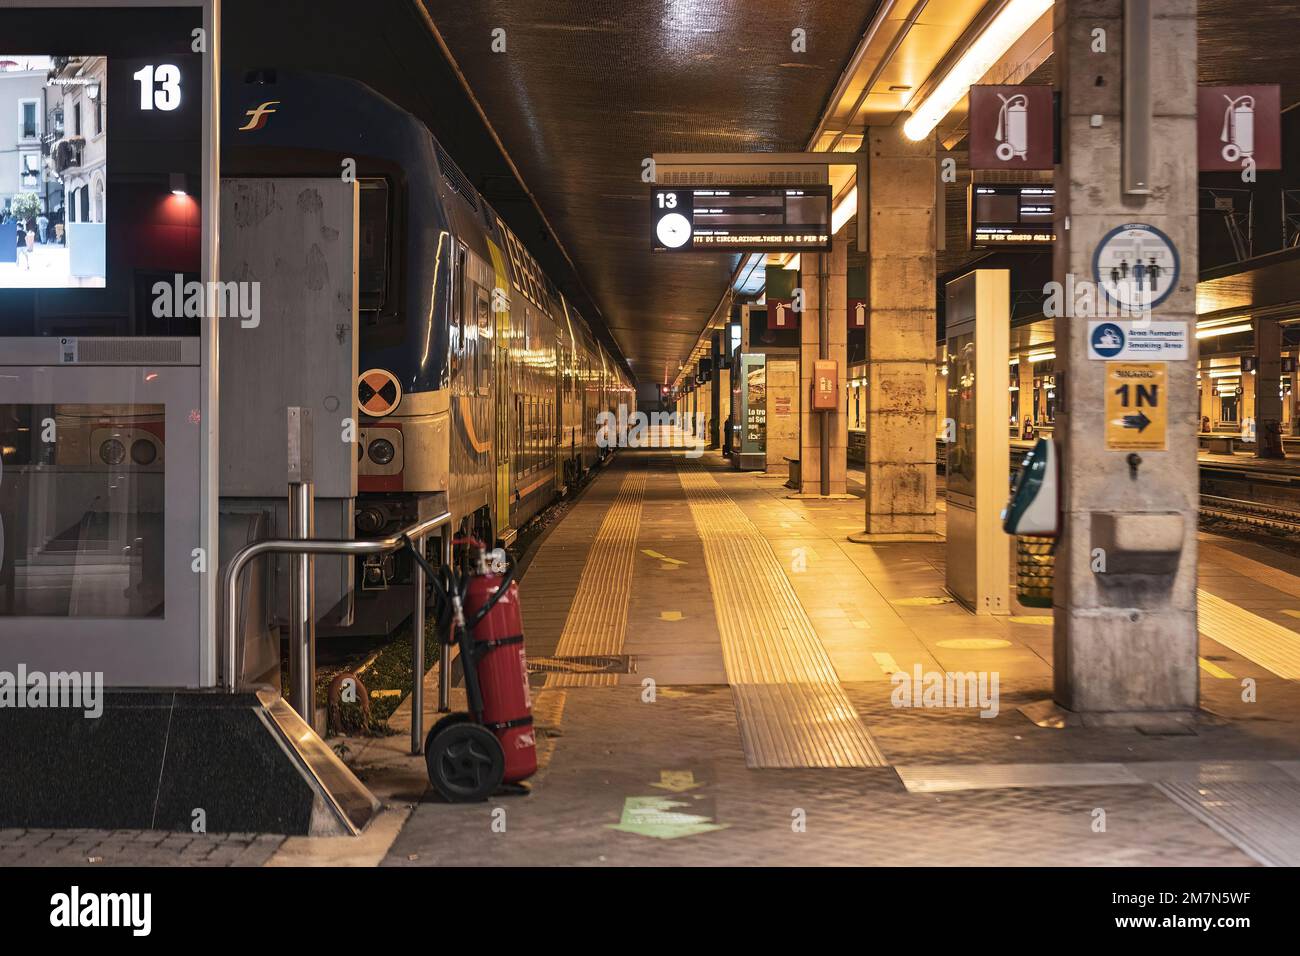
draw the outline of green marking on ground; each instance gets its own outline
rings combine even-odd
[[[626,798],[620,822],[616,824],[605,824],[607,828],[659,839],[672,839],[724,829],[729,825],[713,823],[710,817],[677,811],[673,808],[692,806],[692,802],[664,796],[632,796]]]

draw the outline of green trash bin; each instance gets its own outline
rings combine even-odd
[[[1027,607],[1052,608],[1055,539],[1035,536],[1017,536],[1017,592],[1020,603]]]

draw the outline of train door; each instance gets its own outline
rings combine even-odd
[[[509,542],[514,538],[515,532],[510,519],[510,478],[512,463],[510,436],[513,387],[510,358],[511,314],[510,284],[506,271],[505,258],[497,244],[489,239],[488,245],[492,261],[495,283],[491,305],[493,326],[492,347],[493,390],[492,407],[494,422],[493,444],[495,457],[493,503],[495,536]],[[497,221],[503,236],[508,235]]]
[[[509,543],[516,533],[510,522],[510,495],[512,462],[511,441],[514,387],[510,358],[511,320],[508,308],[495,311],[496,325],[494,338],[495,390],[494,405],[496,462],[495,493],[496,535]]]

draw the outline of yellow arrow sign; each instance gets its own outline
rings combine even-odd
[[[673,792],[684,792],[702,786],[694,780],[693,771],[662,770],[660,782],[651,784],[651,786]]]
[[[665,621],[679,621],[683,619],[683,614],[679,611],[661,611],[659,617]]]

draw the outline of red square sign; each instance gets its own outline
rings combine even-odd
[[[768,297],[766,302],[767,312],[767,330],[795,329],[799,327],[798,314],[794,309],[794,300]]]
[[[1052,169],[1054,165],[1054,117],[1052,88],[1047,86],[1018,86],[976,85],[969,89],[969,121],[970,167],[978,170],[1001,169]]]
[[[1243,85],[1239,86],[1201,87],[1198,91],[1198,155],[1200,172],[1237,171],[1250,168],[1269,170],[1281,170],[1280,93],[1278,85]]]

